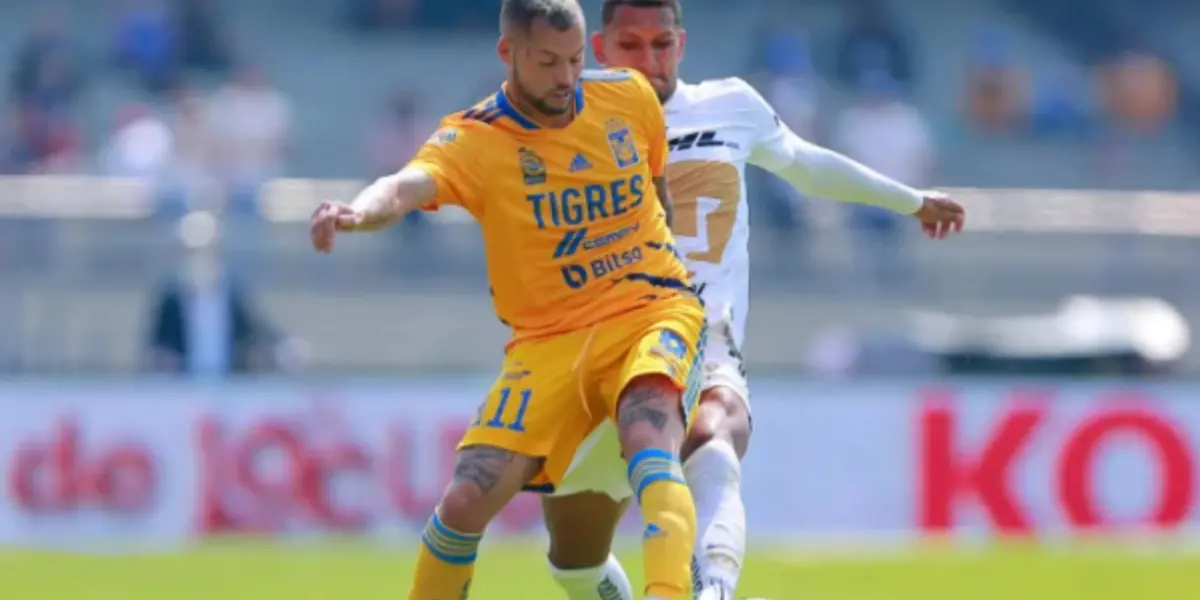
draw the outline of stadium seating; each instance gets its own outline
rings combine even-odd
[[[903,285],[865,292],[859,285],[846,234],[835,227],[790,236],[756,225],[753,243],[756,315],[750,325],[756,366],[779,367],[795,364],[830,321],[869,331],[895,330],[906,310],[919,306],[984,315],[1051,308],[1064,295],[1079,293],[1155,294],[1175,303],[1191,320],[1200,320],[1200,294],[1189,258],[1198,255],[1194,239],[1087,234],[1035,235],[978,232],[952,242],[954,251],[917,241],[906,246],[916,264]],[[301,226],[232,222],[224,238],[225,251],[237,273],[251,282],[264,309],[282,330],[309,341],[317,351],[317,367],[430,368],[476,367],[494,360],[491,343],[443,347],[447,323],[491,341],[504,335],[487,307],[480,246],[470,225],[448,226],[422,236],[386,235],[343,243],[335,260],[311,254]],[[414,87],[426,95],[426,110],[439,112],[465,105],[501,78],[491,34],[411,33],[367,37],[342,28],[335,20],[337,2],[257,1],[222,5],[242,55],[266,68],[297,105],[296,140],[290,172],[303,177],[364,177],[360,147],[376,109],[397,88]],[[164,221],[42,222],[0,220],[0,332],[0,360],[17,349],[27,363],[129,370],[136,368],[143,345],[148,302],[180,256],[174,226]],[[954,185],[1021,187],[1182,187],[1194,180],[1193,154],[1174,136],[1126,146],[1126,178],[1108,180],[1089,142],[984,138],[967,132],[959,120],[959,96],[966,70],[962,50],[982,26],[1002,27],[1011,32],[1018,62],[1029,65],[1054,63],[1082,69],[1064,46],[995,1],[894,0],[889,5],[917,43],[919,79],[913,99],[934,123],[943,160],[938,182]],[[734,12],[727,2],[693,0],[687,7],[692,39],[684,76],[693,79],[748,72],[753,40],[761,22],[791,22],[810,33],[826,59],[825,45],[841,21],[842,3],[832,0],[739,2]],[[140,95],[119,79],[95,76],[84,110],[85,129],[95,139],[105,130],[113,109]],[[104,6],[81,1],[70,13],[83,48],[101,65],[106,41]],[[11,0],[0,23],[0,62],[10,62],[26,25],[39,13],[41,2]],[[824,85],[823,114],[830,115],[843,98],[832,85]],[[337,310],[350,321],[335,325],[306,317]],[[1168,35],[1176,46],[1188,38],[1184,28]],[[429,73],[455,73],[431,82]]]

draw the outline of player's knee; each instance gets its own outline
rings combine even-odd
[[[484,492],[476,485],[461,481],[454,481],[444,492],[438,508],[440,521],[456,530],[469,533],[480,532],[487,526],[491,516],[486,509],[487,502]]]
[[[750,416],[744,401],[731,389],[721,385],[704,391],[702,395],[680,455],[686,459],[699,448],[715,440],[722,441],[732,446],[740,459],[745,456],[751,435]]]
[[[629,383],[622,393],[618,402],[617,419],[622,449],[627,456],[647,448],[673,448],[683,441],[684,423],[682,412],[681,393],[675,383],[668,376],[655,374],[638,377]]]
[[[438,510],[442,523],[456,530],[467,533],[481,532],[494,515],[502,509],[541,468],[542,459],[523,455],[501,448],[484,445],[475,445],[460,449],[456,459],[454,478],[443,494]]]

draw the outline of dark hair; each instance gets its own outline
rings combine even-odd
[[[582,11],[577,0],[503,0],[501,8],[501,33],[516,30],[528,32],[535,21],[543,20],[556,30],[563,31],[582,24]]]
[[[679,0],[604,0],[601,19],[602,25],[606,25],[610,24],[618,7],[623,6],[646,8],[665,8],[670,9],[676,25],[682,25],[682,7]]]

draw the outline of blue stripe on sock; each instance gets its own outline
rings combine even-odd
[[[627,475],[630,485],[639,501],[644,490],[650,484],[661,481],[671,481],[686,485],[681,465],[678,457],[668,451],[650,448],[638,452],[630,459]]]
[[[465,534],[454,531],[442,524],[438,515],[435,512],[430,519],[430,524],[437,530],[439,534],[451,539],[461,541],[470,541],[477,544],[483,535],[479,534]]]
[[[629,461],[627,472],[627,478],[631,480],[634,476],[635,471],[640,463],[645,460],[652,459],[658,459],[675,460],[675,456],[671,453],[665,450],[653,448],[647,448],[636,453]]]
[[[448,564],[463,565],[473,563],[476,559],[478,546],[483,534],[466,534],[454,531],[443,525],[435,513],[427,523],[422,535],[422,541],[426,548],[438,559]]]
[[[657,473],[642,479],[635,491],[636,495],[640,503],[642,494],[646,487],[653,483],[661,481],[671,481],[682,485],[686,485],[686,481],[682,475],[677,475],[670,473]]]
[[[476,552],[466,556],[451,556],[440,551],[435,547],[435,543],[425,536],[422,536],[422,541],[427,550],[435,557],[444,563],[456,565],[465,565],[472,564],[477,558]]]

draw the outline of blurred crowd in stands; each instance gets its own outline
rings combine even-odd
[[[151,0],[129,2],[115,12],[105,55],[85,56],[61,12],[47,12],[24,41],[11,71],[9,125],[4,134],[3,168],[9,174],[81,173],[154,179],[161,185],[164,203],[179,203],[216,183],[234,206],[252,206],[257,184],[283,173],[291,109],[285,93],[272,87],[266,74],[235,52],[236,44],[226,33],[217,6],[206,0],[181,0],[169,3]],[[88,102],[88,83],[98,78],[119,78],[143,92],[145,101],[125,104],[112,115],[108,135],[84,140],[78,120],[83,104]]]
[[[236,34],[221,0],[129,0],[113,8],[103,44],[95,44],[96,28],[79,31],[65,12],[49,9],[26,29],[9,70],[0,139],[0,174],[81,174],[142,178],[155,184],[164,214],[178,216],[202,210],[225,215],[257,216],[262,185],[276,178],[310,175],[293,161],[297,125],[313,117],[246,46]],[[930,114],[913,96],[923,77],[922,42],[878,0],[847,0],[836,5],[840,22],[822,28],[770,18],[745,53],[749,60],[740,74],[756,85],[790,127],[807,139],[832,147],[892,177],[921,188],[941,183],[946,115]],[[1133,45],[1115,47],[1081,69],[1055,64],[1030,64],[1008,31],[998,25],[972,32],[960,60],[966,72],[951,122],[959,135],[977,139],[1104,142],[1162,135],[1176,117],[1180,87],[1170,66],[1147,48]],[[188,266],[163,288],[151,329],[154,364],[171,371],[222,372],[255,362],[243,356],[248,339],[278,339],[250,307],[249,296],[224,269],[196,269],[214,253],[199,243]],[[896,216],[878,209],[807,201],[771,176],[753,173],[751,200],[755,222],[785,233],[823,222],[822,211],[835,210],[857,242],[858,278],[867,286],[903,287],[907,277],[905,230]],[[356,40],[399,39],[428,31],[473,31],[479,37],[493,37],[500,0],[342,0],[342,12],[328,14],[327,27]],[[392,96],[375,98],[379,116],[361,136],[360,147],[322,151],[362,155],[356,176],[366,179],[400,168],[435,128],[438,116],[463,107],[435,105],[415,82],[395,81]],[[121,103],[101,128],[83,126],[100,80],[136,90],[137,101]],[[804,243],[805,235],[782,234],[785,243]],[[490,92],[496,81],[480,81],[480,95]]]
[[[304,118],[304,106],[293,106],[286,90],[277,89],[252,56],[240,55],[217,0],[134,0],[114,10],[104,55],[86,55],[62,13],[48,12],[30,28],[10,69],[0,165],[5,173],[80,173],[153,177],[162,183],[165,199],[174,202],[212,192],[232,205],[253,212],[255,191],[262,182],[291,171],[288,165],[289,133],[296,118]],[[836,30],[770,29],[762,37],[754,62],[746,71],[789,123],[800,134],[840,150],[888,174],[915,185],[929,185],[935,180],[938,148],[925,116],[907,101],[908,92],[921,76],[914,56],[922,51],[920,42],[873,0],[847,1],[843,23]],[[962,127],[987,136],[1085,137],[1105,134],[1156,135],[1173,119],[1177,86],[1170,68],[1149,51],[1130,47],[1114,54],[1089,74],[1021,63],[1005,30],[978,31],[972,47],[964,49],[967,89],[961,90]],[[347,0],[341,25],[331,16],[329,27],[349,27],[363,35],[402,36],[415,29],[493,28],[499,0]],[[364,141],[369,162],[362,165],[362,177],[384,173],[403,163],[433,127],[436,116],[458,107],[424,106],[418,90],[380,99],[381,120]],[[113,113],[108,134],[90,139],[79,128],[78,113],[88,99],[89,83],[99,78],[121,78],[144,89],[146,101],[127,105]],[[818,119],[823,84],[847,96],[834,119]],[[765,216],[776,222],[793,220],[791,204],[772,206]]]

